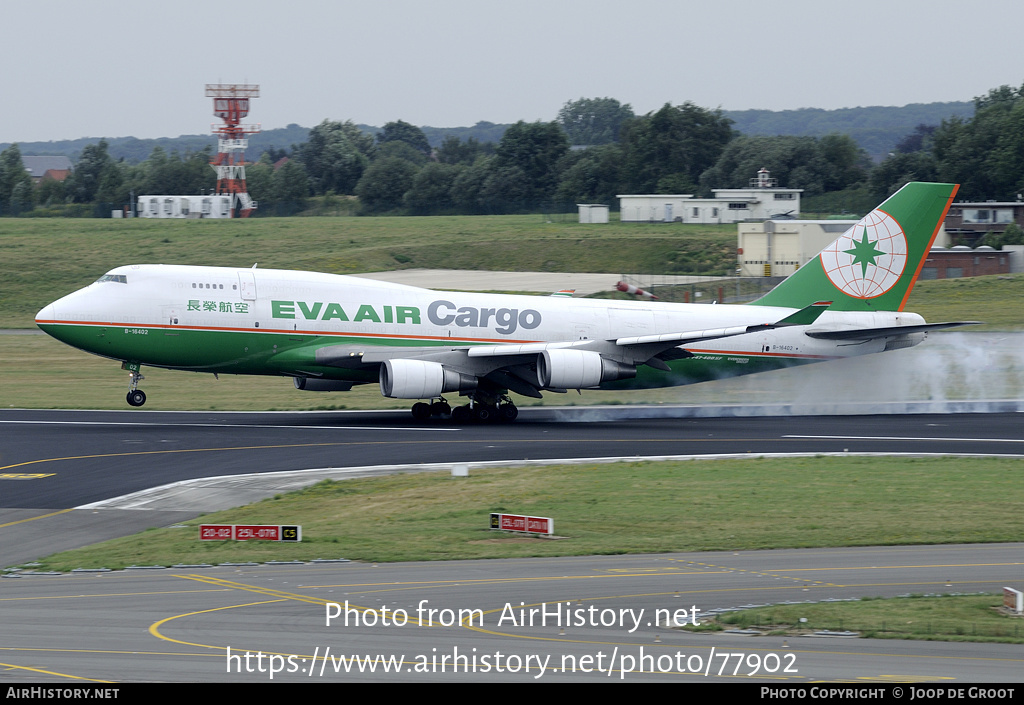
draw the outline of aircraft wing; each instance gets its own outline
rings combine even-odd
[[[315,362],[319,365],[354,368],[400,358],[435,360],[450,364],[459,359],[507,358],[521,356],[535,356],[546,351],[566,349],[594,350],[624,360],[629,358],[638,364],[664,350],[691,343],[712,340],[792,325],[810,325],[832,302],[817,302],[774,323],[619,338],[612,340],[584,340],[487,345],[419,346],[414,347],[335,345],[319,347],[315,352]],[[631,350],[639,354],[628,354]]]
[[[394,379],[404,374],[413,375],[432,373],[449,375],[452,385],[466,384],[474,378],[530,397],[539,397],[541,389],[556,391],[597,386],[605,381],[636,376],[636,366],[645,364],[661,370],[669,370],[664,360],[690,356],[681,346],[788,326],[804,326],[812,324],[831,303],[818,302],[776,321],[769,323],[606,339],[487,345],[418,346],[414,347],[330,345],[315,349],[315,365],[369,371],[382,365],[382,378]]]

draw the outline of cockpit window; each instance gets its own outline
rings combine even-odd
[[[126,275],[120,275],[106,274],[98,279],[96,283],[105,282],[111,282],[127,283],[127,279]]]

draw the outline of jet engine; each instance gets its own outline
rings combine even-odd
[[[542,388],[577,389],[595,387],[604,382],[635,377],[637,373],[634,366],[603,358],[599,353],[593,351],[568,349],[549,349],[538,355],[537,364],[538,380]]]
[[[381,364],[379,380],[382,395],[392,398],[423,399],[438,397],[443,393],[476,389],[478,380],[475,376],[463,374],[445,367],[438,362],[410,359],[390,359]]]

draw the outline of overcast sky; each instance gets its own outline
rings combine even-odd
[[[269,129],[295,123],[309,127],[329,118],[379,126],[394,120],[439,127],[554,119],[565,101],[582,97],[611,97],[630,104],[638,114],[687,101],[706,107],[730,110],[852,107],[969,100],[1002,84],[1024,84],[1024,57],[1017,35],[1024,24],[1024,3],[1019,0],[849,0],[702,1],[684,0],[290,0],[229,1],[2,0],[0,142],[129,136],[148,138],[208,133],[213,101],[203,96],[205,83],[255,83],[262,88],[247,120]]]

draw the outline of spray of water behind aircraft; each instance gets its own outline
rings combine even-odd
[[[755,375],[718,380],[673,390],[673,399],[654,405],[628,405],[585,409],[579,408],[561,415],[562,420],[608,421],[635,418],[672,418],[702,416],[774,416],[787,415],[1024,412],[1024,332],[934,332],[922,345],[881,355],[850,358],[827,365],[814,365],[778,371],[770,375]]]

